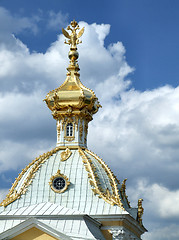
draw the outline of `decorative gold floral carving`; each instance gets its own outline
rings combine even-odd
[[[61,153],[61,161],[65,161],[70,157],[72,153],[70,149],[67,147],[66,150]]]
[[[86,149],[84,152],[83,150],[79,148],[79,152],[83,159],[83,161],[85,168],[88,173],[88,176],[91,187],[92,185],[92,190],[96,196],[97,193],[101,199],[102,197],[104,200],[112,205],[116,205],[115,204],[119,206],[124,210],[123,205],[120,198],[119,191],[117,187],[117,184],[113,175],[111,171],[105,163],[99,158],[88,150]],[[105,191],[101,188],[99,178],[97,174],[96,173],[96,169],[92,161],[85,153],[86,152],[95,157],[102,166],[108,175],[111,180],[110,183],[113,190],[113,194],[110,193],[108,188]]]
[[[126,193],[126,184],[127,178],[123,180],[120,191],[121,193],[121,195],[123,200],[126,199],[128,206],[131,207],[130,204],[129,200],[128,202],[128,197]]]
[[[57,134],[59,140],[60,135],[61,127],[59,122],[57,122]]]
[[[5,207],[16,200],[20,198],[22,194],[25,194],[28,188],[28,187],[32,182],[33,178],[34,178],[36,173],[38,170],[46,160],[60,149],[60,147],[58,147],[48,152],[41,155],[35,159],[24,169],[23,168],[21,172],[15,180],[15,182],[13,183],[11,188],[5,199],[0,203],[0,206],[4,206]],[[28,173],[19,191],[16,190],[16,188],[19,182],[26,172],[28,172]]]
[[[95,154],[87,149],[85,151],[94,157],[101,165],[105,171],[109,178],[112,190],[113,190],[113,194],[111,196],[111,204],[115,204],[119,206],[123,209],[124,209],[120,197],[118,185],[118,181],[117,181],[115,176],[111,170],[104,161]]]
[[[49,184],[52,190],[57,193],[62,193],[67,190],[67,189],[70,184],[70,181],[69,183],[68,179],[64,174],[60,173],[60,170],[58,170],[56,174],[51,177],[50,180]],[[65,185],[63,189],[59,189],[59,190],[55,188],[54,189],[53,183],[54,179],[59,178],[57,177],[62,177],[65,181]]]
[[[85,121],[84,132],[85,136],[84,139],[85,145],[87,143],[87,139],[88,129],[88,123],[89,122]]]
[[[75,121],[74,119],[76,127],[76,132],[78,129],[79,116],[77,114],[75,117]]]

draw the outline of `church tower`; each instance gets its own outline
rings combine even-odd
[[[80,38],[84,32],[84,28],[80,29],[76,21],[72,21],[70,26],[67,27],[67,31],[62,29],[63,33],[68,40],[64,42],[70,45],[70,50],[68,55],[70,60],[66,79],[61,86],[47,94],[45,101],[53,116],[57,124],[57,146],[50,151],[41,155],[32,161],[19,175],[15,180],[5,199],[0,203],[0,239],[25,240],[54,240],[58,239],[63,240],[85,240],[111,240],[115,239],[126,240],[137,240],[141,239],[141,235],[146,231],[142,223],[143,208],[142,205],[142,199],[138,199],[138,208],[131,207],[126,194],[126,178],[120,183],[109,167],[105,163],[101,158],[87,148],[88,123],[93,119],[93,114],[95,114],[101,106],[94,92],[82,84],[79,77],[79,73],[77,45],[80,43]]]

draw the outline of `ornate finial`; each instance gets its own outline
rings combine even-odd
[[[142,217],[144,210],[143,206],[142,208],[142,203],[143,199],[142,198],[138,200],[138,214],[137,219],[140,225],[141,224],[142,226]]]
[[[77,34],[77,30],[79,30],[80,29],[78,24],[74,19],[71,23],[72,28],[71,29],[70,24],[67,28],[67,30],[71,30],[71,34],[69,34],[66,30],[62,28],[62,31],[65,37],[68,38],[68,41],[64,40],[66,41],[63,43],[71,45],[70,50],[68,55],[71,61],[69,67],[66,69],[70,72],[66,74],[69,75],[70,75],[72,70],[75,70],[76,74],[80,75],[79,74],[78,71],[80,70],[78,64],[77,65],[77,60],[79,55],[77,51],[77,45],[83,41],[79,41],[79,39],[82,35],[84,32],[84,26]]]
[[[67,43],[65,39],[65,42],[63,43],[71,45],[71,51],[72,49],[75,50],[77,49],[77,45],[83,41],[79,41],[79,39],[82,35],[84,32],[84,26],[78,33],[78,35],[76,31],[80,29],[79,26],[75,20],[74,20],[72,21],[71,22],[72,29],[70,26],[70,24],[67,28],[67,30],[71,30],[72,33],[70,34],[64,29],[62,27],[62,31],[65,37],[69,39]]]

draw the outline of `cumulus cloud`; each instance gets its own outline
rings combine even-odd
[[[132,88],[132,83],[129,76],[135,70],[128,65],[125,56],[125,48],[121,42],[113,43],[106,48],[104,44],[105,40],[110,31],[110,24],[88,24],[80,21],[80,27],[85,26],[85,32],[82,38],[83,44],[79,46],[81,75],[81,79],[85,86],[93,88],[103,107],[90,123],[88,140],[90,149],[94,151],[104,159],[112,169],[115,169],[115,174],[121,179],[128,177],[129,194],[135,204],[139,196],[148,199],[146,205],[152,212],[157,212],[158,220],[175,217],[179,207],[177,201],[179,195],[178,180],[178,172],[179,168],[178,159],[179,125],[178,121],[179,115],[179,87],[165,86],[149,91],[140,92]],[[3,29],[0,35],[5,35],[7,39],[0,39],[0,81],[1,85],[0,94],[0,123],[2,127],[0,131],[0,167],[1,173],[22,168],[28,162],[39,154],[46,151],[55,146],[56,137],[55,122],[52,118],[48,109],[42,101],[47,93],[58,86],[65,80],[68,63],[67,55],[70,47],[64,44],[64,36],[59,35],[54,43],[49,47],[45,53],[32,52],[16,37],[11,35],[14,29],[8,28],[7,33]],[[55,28],[62,20],[61,13],[51,12],[51,19],[48,24]],[[17,31],[22,31],[29,28],[30,24],[36,28],[32,21],[27,19],[18,24]],[[10,13],[4,10],[0,15],[14,20]],[[150,224],[152,220],[150,215],[146,220]],[[174,199],[176,210],[172,206],[172,199]],[[160,238],[153,233],[153,240]],[[165,207],[170,205],[166,212]],[[139,192],[140,196],[134,193]],[[141,178],[145,180],[143,184]]]
[[[163,219],[169,218],[177,220],[178,219],[179,221],[179,189],[177,190],[171,190],[167,188],[162,185],[156,184],[158,183],[151,184],[144,179],[140,180],[139,180],[136,186],[135,191],[133,188],[129,188],[129,193],[132,197],[133,200],[142,196],[146,202],[145,203],[144,202],[147,213],[148,214],[152,215],[153,218],[157,218],[159,217]],[[155,209],[155,211],[150,212],[151,208]]]
[[[103,145],[105,149],[104,153],[101,146],[100,151],[106,160],[106,156],[110,156],[108,163],[116,169],[116,174],[124,179],[127,175],[133,182],[140,177],[144,177],[151,181],[151,183],[157,182],[161,183],[170,188],[178,188],[178,175],[179,165],[178,161],[179,125],[177,120],[179,112],[175,109],[178,109],[179,93],[179,87],[173,88],[170,86],[166,86],[150,91],[141,92],[131,89],[127,91],[123,90],[121,93],[120,83],[119,85],[110,79],[107,79],[108,85],[104,82],[103,86],[107,85],[106,90],[107,93],[102,96],[104,108],[100,112],[95,118],[95,121],[92,122],[89,134],[90,141],[96,146],[100,146],[100,142],[103,140]],[[91,133],[93,130],[98,133],[94,139]],[[111,95],[107,89],[111,89],[112,94]],[[120,92],[120,98],[116,97]],[[99,147],[95,147],[97,151],[99,151]],[[126,163],[129,167],[126,171]],[[119,164],[117,168],[116,167],[117,162]],[[117,94],[115,92],[118,87]]]
[[[179,219],[179,190],[171,190],[157,183],[151,184],[144,179],[139,180],[134,189],[133,187],[128,188],[128,193],[131,197],[132,203],[135,204],[136,199],[141,198],[141,195],[144,200],[143,204],[144,206],[144,224],[148,218],[148,225],[147,227],[149,232],[144,235],[143,239],[145,240],[162,239],[160,240],[178,239],[179,233],[178,229]]]
[[[171,225],[160,228],[154,230],[156,231],[152,231],[144,235],[143,240],[155,240],[153,239],[160,240],[169,240],[173,239],[174,240],[178,240],[179,233],[178,224],[169,224]]]

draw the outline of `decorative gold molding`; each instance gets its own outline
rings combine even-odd
[[[102,159],[92,152],[87,149],[85,151],[94,157],[101,165],[105,171],[109,178],[111,187],[113,191],[113,194],[111,196],[111,203],[112,201],[114,205],[115,204],[119,206],[124,210],[123,204],[122,204],[120,196],[119,191],[118,185],[119,181],[117,181],[115,176],[111,170],[108,166]],[[108,191],[106,194],[107,195],[109,195]]]
[[[101,199],[102,198],[107,202],[112,205],[116,205],[115,204],[119,206],[124,210],[123,205],[120,199],[119,192],[117,185],[113,176],[110,170],[101,159],[97,159],[99,158],[88,150],[87,149],[83,151],[83,150],[79,148],[79,152],[83,159],[83,161],[85,168],[88,173],[88,176],[91,187],[92,185],[92,190],[96,196],[97,193]],[[112,195],[109,191],[109,189],[105,189],[105,190],[100,187],[100,181],[98,176],[96,173],[96,169],[92,161],[85,153],[86,152],[95,157],[102,166],[108,175],[112,189],[113,189],[113,193]]]
[[[62,193],[67,190],[67,189],[70,184],[70,181],[69,183],[68,179],[64,174],[60,173],[60,170],[58,170],[56,174],[51,177],[50,180],[49,184],[52,190],[57,193]],[[63,189],[57,190],[55,187],[54,189],[53,183],[54,179],[59,178],[57,177],[62,177],[65,181],[65,186]]]
[[[88,121],[87,120],[85,121],[84,132],[85,135],[84,140],[85,144],[87,144],[87,140],[88,128]]]
[[[128,205],[131,209],[130,202],[128,201],[128,197],[126,193],[126,184],[127,178],[123,180],[120,191],[121,193],[122,198],[123,200],[126,199]]]
[[[70,149],[67,147],[66,150],[61,153],[61,161],[65,161],[70,157],[72,153]]]
[[[80,119],[79,133],[80,142],[81,141],[82,141],[83,132],[83,128],[82,119]]]
[[[61,128],[60,123],[61,122],[57,122],[57,136],[59,140]]]
[[[21,172],[18,176],[15,180],[15,181],[12,185],[11,189],[10,189],[8,194],[7,194],[5,199],[0,203],[0,206],[4,206],[5,207],[8,205],[21,197],[21,195],[25,194],[28,188],[28,187],[32,182],[33,178],[34,178],[37,171],[47,159],[55,153],[61,148],[57,147],[56,148],[48,152],[41,155],[35,159],[24,169],[23,168]],[[29,172],[25,179],[19,191],[17,192],[16,188],[23,175],[29,170]]]

